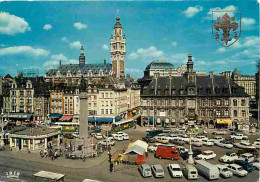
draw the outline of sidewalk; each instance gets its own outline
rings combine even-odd
[[[84,169],[95,167],[100,165],[108,160],[107,152],[105,150],[100,156],[93,158],[89,158],[85,160],[85,162],[79,159],[74,160],[72,159],[65,159],[65,157],[64,156],[54,160],[54,161],[49,157],[45,158],[41,158],[39,152],[40,151],[28,153],[27,151],[12,151],[6,150],[0,152],[0,157],[4,157],[7,158],[25,160],[31,162],[42,163],[59,166],[70,168],[79,169],[85,168]],[[116,152],[112,150],[112,154],[114,152]]]

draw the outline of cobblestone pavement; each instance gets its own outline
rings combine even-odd
[[[167,165],[170,163],[178,163],[182,166],[185,161],[181,160],[175,161],[154,158],[154,157],[150,152],[147,158],[147,164],[154,164],[159,163],[165,168],[165,178],[161,179],[150,178],[144,179],[142,178],[137,170],[137,166],[124,164],[116,165],[113,173],[109,173],[109,166],[107,152],[96,158],[88,159],[84,162],[80,160],[73,160],[61,158],[53,161],[48,158],[41,158],[38,152],[28,154],[27,152],[19,151],[2,151],[0,154],[0,181],[18,181],[16,180],[6,179],[6,172],[11,171],[16,171],[20,172],[19,180],[29,181],[33,181],[32,175],[40,170],[44,170],[53,172],[62,173],[66,175],[65,181],[70,181],[74,182],[81,181],[86,178],[94,179],[102,181],[112,182],[145,181],[166,181],[164,182],[173,181],[187,181],[186,178],[176,179],[171,178],[167,170]],[[247,176],[242,178],[234,176],[229,179],[220,179],[217,181],[238,182],[256,182],[259,178],[259,171],[254,171]],[[218,156],[214,159],[209,161],[214,164],[220,163],[218,161],[219,157],[223,156],[228,151],[237,151],[237,149],[224,149],[216,146],[208,147],[203,146],[200,150],[205,150],[209,149],[214,151]],[[145,135],[146,128],[137,127],[137,129],[129,129],[124,132],[128,133],[131,136],[132,140],[141,139],[141,137]],[[131,141],[124,141],[122,142],[117,142],[115,147],[112,148],[112,152],[123,149]],[[253,141],[259,136],[257,135],[249,135],[249,139]],[[200,176],[198,181],[204,182],[206,179]],[[209,134],[209,138],[212,138],[211,134]],[[188,148],[187,144],[185,147]]]

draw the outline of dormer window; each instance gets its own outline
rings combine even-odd
[[[174,88],[172,91],[172,95],[175,95],[176,94],[176,90]]]
[[[165,95],[169,95],[169,89],[165,89],[164,92]]]
[[[184,91],[182,90],[180,90],[180,95],[183,95],[184,93]]]
[[[194,89],[193,88],[189,88],[188,90],[188,94],[191,95],[195,94],[194,93]]]

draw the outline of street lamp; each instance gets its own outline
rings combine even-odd
[[[190,132],[189,130],[190,138],[190,146],[188,154],[189,158],[188,156],[188,161],[186,161],[190,164],[194,164],[193,153],[191,146],[192,145],[191,136],[191,131],[189,127]]]
[[[1,130],[2,134],[4,131],[4,122],[3,118],[4,112],[3,114],[3,110],[2,108],[1,117],[1,128],[2,132]]]

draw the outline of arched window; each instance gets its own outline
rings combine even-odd
[[[233,106],[237,106],[237,99],[234,99],[233,102]]]

